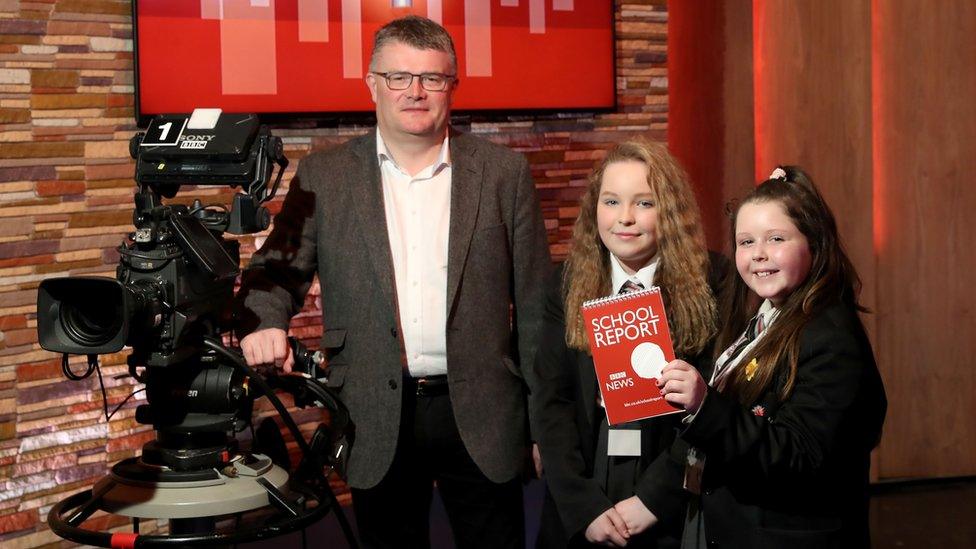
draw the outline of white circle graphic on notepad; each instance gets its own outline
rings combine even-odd
[[[636,346],[633,351],[631,357],[631,364],[633,369],[638,376],[642,378],[649,379],[655,378],[660,379],[663,369],[667,363],[663,351],[658,345],[648,342],[643,342]]]

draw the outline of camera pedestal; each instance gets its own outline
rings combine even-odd
[[[241,456],[222,470],[211,469],[198,471],[180,472],[144,463],[137,458],[122,461],[113,467],[112,472],[94,485],[93,493],[101,494],[100,509],[110,513],[133,517],[168,519],[197,518],[246,512],[269,505],[269,485],[277,491],[284,489],[289,473],[272,463],[270,459],[259,454],[252,456]]]
[[[180,472],[142,462],[140,458],[127,459],[115,465],[110,474],[97,482],[92,489],[72,495],[56,504],[49,513],[48,521],[53,531],[61,537],[75,542],[103,547],[202,546],[212,547],[216,544],[233,544],[273,537],[301,529],[322,518],[337,503],[330,491],[323,497],[304,491],[297,500],[288,498],[283,492],[289,479],[288,473],[261,454],[242,454],[221,470],[214,469]],[[134,533],[110,533],[84,529],[79,525],[97,511],[132,517]],[[228,532],[213,531],[218,518],[224,519],[265,508],[271,513],[254,526],[241,528],[239,524]],[[144,518],[170,520],[170,535],[139,535],[139,521]]]

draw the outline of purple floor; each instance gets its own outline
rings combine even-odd
[[[880,484],[874,487],[870,513],[873,549],[956,548],[976,547],[976,478],[938,482]],[[540,480],[526,485],[525,496],[527,547],[533,547],[538,528],[538,521],[545,488]],[[307,537],[312,547],[344,547],[342,534],[334,515],[329,514],[324,520],[308,529]],[[432,549],[446,549],[454,547],[445,511],[436,491],[431,516]],[[302,546],[301,535],[296,533],[271,540],[239,545],[240,549],[298,548]],[[354,523],[351,509],[346,509],[346,516]]]
[[[544,495],[544,483],[535,479],[527,485],[524,492],[524,503],[526,519],[526,547],[533,547],[538,530],[540,514]],[[308,529],[306,536],[309,547],[344,547],[344,537],[334,514],[329,514],[326,518]],[[449,549],[454,547],[451,529],[441,500],[435,488],[431,514],[431,549]],[[301,535],[296,533],[269,540],[237,545],[241,549],[273,549],[298,548],[302,546]],[[355,528],[355,520],[351,507],[344,507],[345,515]],[[329,545],[323,545],[322,541],[327,541]]]

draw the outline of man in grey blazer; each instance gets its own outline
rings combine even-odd
[[[326,151],[314,153],[302,160],[271,233],[243,276],[237,318],[244,355],[250,364],[277,362],[289,371],[292,361],[285,338],[290,317],[299,311],[315,273],[321,282],[324,333],[321,344],[328,358],[329,382],[349,408],[357,433],[347,466],[360,538],[368,546],[420,547],[429,545],[428,516],[434,480],[445,503],[458,547],[522,547],[524,532],[520,477],[528,439],[527,396],[544,286],[550,266],[546,233],[526,158],[507,149],[449,127],[450,100],[458,83],[456,56],[451,38],[438,23],[412,16],[392,21],[377,32],[366,82],[376,106],[377,130]]]

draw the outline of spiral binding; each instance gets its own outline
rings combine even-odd
[[[602,305],[628,300],[650,294],[660,293],[660,287],[656,286],[651,287],[643,290],[623,294],[619,294],[587,301],[586,301],[581,305],[581,310],[585,310]]]

